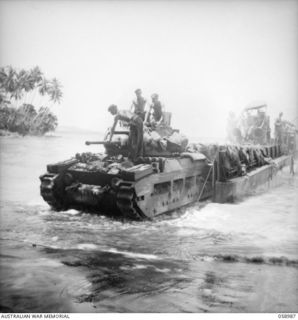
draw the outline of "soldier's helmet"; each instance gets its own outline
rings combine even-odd
[[[117,106],[114,104],[113,104],[108,107],[108,111],[113,114],[117,113]]]
[[[151,95],[151,98],[154,99],[158,99],[159,98],[158,94],[155,93]]]
[[[142,94],[142,90],[139,88],[135,90],[135,94]]]

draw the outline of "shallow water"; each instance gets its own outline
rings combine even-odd
[[[64,132],[55,137],[34,138],[30,137],[21,138],[1,137],[0,179],[1,219],[1,273],[0,283],[2,311],[27,312],[290,312],[297,312],[298,292],[298,229],[297,202],[298,176],[291,177],[288,168],[279,173],[279,186],[235,204],[198,203],[151,222],[121,222],[105,217],[72,210],[57,213],[51,210],[39,195],[39,175],[44,173],[46,164],[71,157],[77,152],[98,150],[97,146],[89,147],[84,146],[84,140],[99,140],[95,135],[76,135]]]

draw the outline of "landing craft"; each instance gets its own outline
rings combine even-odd
[[[75,209],[136,220],[151,219],[164,213],[172,211],[195,202],[210,198],[217,202],[234,201],[239,193],[247,193],[249,189],[268,182],[275,173],[274,168],[280,168],[289,162],[289,157],[284,156],[280,146],[269,143],[263,146],[241,145],[241,146],[189,144],[187,138],[170,126],[171,114],[167,113],[164,117],[166,121],[161,125],[153,129],[144,126],[144,156],[137,158],[135,162],[131,162],[128,158],[128,147],[127,143],[129,131],[125,122],[112,132],[108,131],[103,141],[86,142],[87,145],[94,144],[104,145],[105,153],[84,153],[62,162],[47,165],[47,173],[40,176],[41,184],[40,190],[43,198],[54,210]]]

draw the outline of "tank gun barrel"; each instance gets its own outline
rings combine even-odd
[[[99,145],[104,144],[108,142],[105,141],[86,141],[85,144],[88,145],[97,144],[101,144]]]
[[[92,144],[101,145],[113,145],[120,144],[120,142],[116,141],[112,142],[106,141],[86,141],[85,144],[88,145],[94,145]]]

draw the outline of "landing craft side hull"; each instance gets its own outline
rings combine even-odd
[[[272,162],[272,163],[255,169],[250,172],[245,176],[233,178],[225,182],[216,181],[215,185],[214,196],[214,202],[220,203],[233,202],[240,200],[244,197],[256,193],[260,189],[266,188],[272,186],[278,182],[276,176],[279,170],[286,166],[290,165],[291,157],[287,155],[276,158]]]

